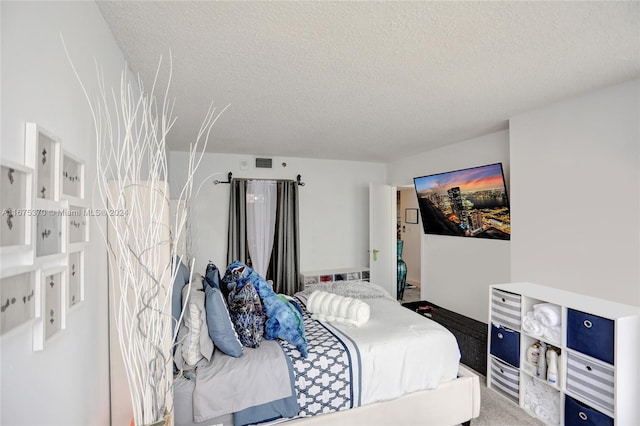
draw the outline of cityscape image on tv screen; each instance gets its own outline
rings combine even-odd
[[[424,231],[427,234],[434,234],[493,239],[510,240],[510,217],[509,202],[501,162],[482,166],[414,178],[415,187]]]

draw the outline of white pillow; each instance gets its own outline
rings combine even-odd
[[[370,315],[370,306],[364,301],[350,297],[343,296],[319,290],[314,290],[308,298],[306,305],[308,311],[312,313],[312,318],[322,321],[334,322],[353,325],[359,327],[368,322]]]
[[[182,290],[182,294],[184,309],[183,320],[178,337],[178,346],[175,359],[177,367],[182,368],[189,366],[194,366],[203,358],[210,360],[214,350],[214,346],[209,335],[206,319],[205,302],[205,294],[203,290],[203,280],[202,276],[198,274],[194,274],[191,283],[184,286]]]
[[[182,354],[186,363],[190,365],[195,365],[203,356],[200,350],[200,329],[202,325],[201,312],[197,302],[199,290],[190,294],[189,302],[188,302],[183,320],[188,331],[183,342],[182,349]]]

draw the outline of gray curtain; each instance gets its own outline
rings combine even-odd
[[[228,236],[227,266],[237,260],[247,264],[248,253],[246,233],[246,180],[240,180],[232,179],[230,185],[229,223]],[[223,274],[226,269],[226,266],[220,269]]]
[[[266,278],[272,280],[275,292],[290,295],[303,289],[299,281],[299,227],[298,204],[298,183],[293,181],[278,181],[278,193],[276,227],[273,251]],[[229,222],[227,264],[237,260],[249,265],[246,231],[246,180],[232,179],[230,193]]]
[[[288,182],[279,182],[277,215],[276,220],[276,232],[270,270],[275,292],[291,295],[302,289],[299,278],[299,227],[298,204],[298,182]]]

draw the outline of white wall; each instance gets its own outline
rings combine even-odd
[[[421,284],[421,298],[446,308],[486,323],[488,315],[488,285],[496,283],[510,282],[510,241],[480,239],[423,234],[422,239]],[[509,133],[505,130],[440,148],[389,163],[389,183],[399,186],[413,183],[413,178],[420,176],[498,162],[502,162],[509,193]]]
[[[624,303],[640,306],[640,82],[635,80],[567,100],[514,117],[510,121],[512,205],[512,281],[528,281]]]
[[[86,165],[86,187],[90,202],[96,170],[96,154],[92,121],[87,104],[66,58],[60,38],[63,34],[75,64],[88,84],[95,80],[94,58],[104,66],[105,80],[118,82],[124,59],[94,2],[1,2],[2,61],[1,66],[2,107],[1,158],[24,164],[24,127],[26,121],[36,122],[62,139],[62,148],[83,159]],[[1,425],[93,425],[109,423],[109,398],[107,308],[107,271],[106,252],[98,232],[96,221],[90,223],[90,245],[86,247],[85,266],[85,301],[74,308],[67,317],[67,327],[47,341],[43,352],[33,352],[31,324],[21,326],[3,335],[0,341],[2,383],[0,401]]]
[[[294,179],[300,173],[305,186],[299,188],[300,247],[300,267],[302,271],[359,266],[368,266],[368,249],[369,233],[368,214],[369,182],[386,183],[386,165],[379,163],[273,157],[273,169],[254,169],[254,156],[249,156],[207,153],[194,179],[194,194],[202,183],[199,194],[194,200],[193,207],[196,239],[194,250],[196,257],[196,271],[203,273],[209,260],[213,261],[223,272],[226,264],[229,197],[229,185],[213,185],[213,179],[226,180],[228,171],[237,177],[271,178],[278,179]],[[177,194],[185,179],[186,152],[171,152],[169,162],[171,194]],[[245,170],[240,170],[240,164],[244,160],[250,166]],[[215,127],[211,143],[215,143]],[[219,173],[214,177],[209,177],[212,173]]]

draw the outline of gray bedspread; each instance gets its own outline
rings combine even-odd
[[[199,422],[226,414],[240,411],[255,406],[291,396],[293,392],[291,385],[288,367],[283,350],[277,341],[263,340],[258,349],[244,348],[244,353],[242,357],[234,358],[216,351],[210,364],[197,369],[196,383],[193,395],[193,412],[195,421]]]

